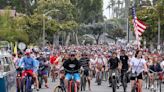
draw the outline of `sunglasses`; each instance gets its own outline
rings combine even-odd
[[[89,56],[87,55],[81,55],[84,56]]]
[[[72,54],[73,55],[69,55],[72,57],[76,56]]]

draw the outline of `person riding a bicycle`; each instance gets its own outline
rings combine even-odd
[[[122,64],[121,73],[121,82],[123,82],[123,74],[127,72],[129,68],[129,61],[128,63],[129,59],[128,56],[126,54],[125,50],[122,50],[121,52],[120,59]],[[129,80],[126,81],[129,82]],[[127,77],[127,79],[128,79],[128,78]]]
[[[35,59],[34,59],[29,55],[31,55],[29,51],[26,51],[25,54],[26,56],[22,58],[19,64],[19,67],[23,68],[24,70],[22,74],[22,76],[26,76],[26,74],[28,74],[32,76],[35,80],[36,86],[37,91],[39,91],[39,85],[38,81],[37,72],[38,66]]]
[[[70,51],[69,56],[69,60],[68,58],[65,62],[64,60],[63,66],[65,71],[65,84],[66,88],[68,88],[68,84],[69,82],[72,78],[73,77],[77,84],[78,89],[80,85],[80,75],[79,71],[81,67],[81,65],[79,61],[77,60],[75,56],[76,56],[76,52],[74,51]]]
[[[112,82],[111,81],[112,73],[115,73],[116,76],[118,76],[119,71],[118,73],[119,66],[121,66],[121,63],[117,56],[117,54],[118,53],[114,52],[113,51],[112,56],[108,61],[108,65],[110,65],[109,71],[109,88],[110,87],[113,85],[110,85]],[[118,80],[117,79],[117,81],[118,81]]]
[[[132,58],[129,64],[129,67],[128,72],[132,71],[131,72],[131,79],[130,77],[131,83],[131,91],[136,90],[136,89],[134,89],[135,86],[133,85],[137,84],[138,86],[137,85],[137,91],[140,92],[142,92],[142,89],[143,75],[142,76],[143,72],[146,72],[147,74],[148,70],[145,59],[143,58],[141,57],[143,57],[143,53],[142,50],[136,50],[135,57]],[[136,80],[137,78],[137,82]]]
[[[155,54],[153,57],[153,65],[150,65],[149,68],[150,75],[149,73],[150,78],[150,82],[151,84],[150,88],[153,89],[154,87],[153,83],[154,84],[155,77],[157,77],[157,76],[153,74],[155,73],[159,73],[159,75],[161,71],[162,73],[162,69],[159,62],[158,63],[158,58]]]
[[[89,75],[90,69],[90,58],[89,60],[87,52],[84,52],[84,54],[83,52],[81,56],[83,57],[79,60],[80,62],[82,67],[82,71],[86,77],[87,78],[89,90],[91,90],[90,84],[91,82],[90,73]]]
[[[40,56],[36,58],[39,62],[39,69],[38,73],[43,76],[43,78],[45,82],[45,87],[48,88],[49,88],[48,85],[48,72],[49,64],[45,57],[44,56],[42,52],[38,55]]]

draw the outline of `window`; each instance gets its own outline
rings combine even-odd
[[[10,71],[10,67],[9,62],[5,59],[7,58],[2,58],[2,59],[4,63],[4,72],[9,72]]]
[[[3,72],[4,71],[3,66],[3,62],[0,58],[0,72]]]

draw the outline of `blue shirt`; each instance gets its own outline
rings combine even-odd
[[[36,71],[38,65],[35,59],[34,59],[30,57],[23,57],[20,62],[19,65],[19,67],[22,67],[26,70],[33,70],[34,71],[35,70]]]

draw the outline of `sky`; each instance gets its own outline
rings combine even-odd
[[[103,0],[103,15],[107,17],[107,19],[109,19],[111,15],[109,15],[109,9],[107,7],[109,4],[109,0]]]

